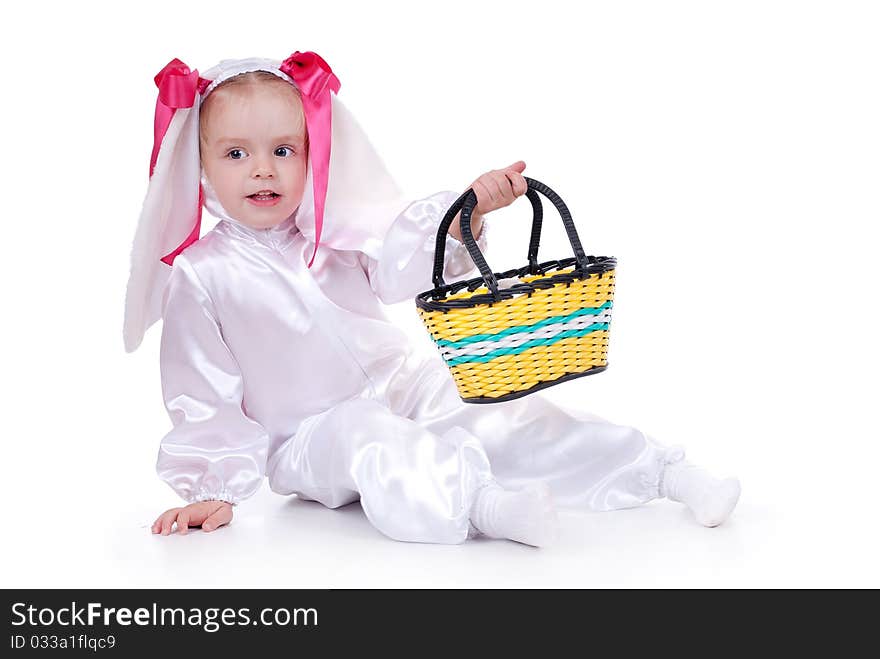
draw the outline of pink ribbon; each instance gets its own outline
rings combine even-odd
[[[296,51],[281,64],[280,70],[292,78],[301,92],[309,139],[310,162],[312,166],[315,213],[315,248],[308,267],[312,266],[320,241],[328,182],[331,145],[331,103],[330,92],[339,93],[340,82],[324,59],[312,51],[302,52]]]
[[[202,209],[204,204],[204,193],[202,185],[199,183],[199,199],[197,208],[195,224],[191,232],[181,244],[169,254],[159,259],[171,267],[175,258],[179,254],[190,245],[198,240],[200,236],[200,229]]]
[[[196,93],[201,93],[211,81],[200,77],[197,70],[190,71],[189,67],[179,59],[174,58],[153,78],[159,91],[156,106],[154,122],[154,144],[151,156],[149,175],[152,177],[159,151],[168,128],[176,110],[180,108],[190,108],[194,105]],[[204,198],[203,189],[199,185],[199,203],[196,211],[195,226],[183,243],[169,254],[161,258],[162,262],[172,266],[174,258],[187,247],[199,238],[202,206]]]

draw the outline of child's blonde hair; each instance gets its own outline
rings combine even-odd
[[[279,84],[293,91],[298,101],[298,108],[302,118],[303,125],[305,125],[305,117],[302,107],[299,90],[282,78],[268,71],[250,71],[233,76],[217,85],[200,106],[199,117],[199,134],[200,148],[204,148],[206,141],[205,135],[207,122],[212,100],[218,91],[225,89],[243,88],[255,85],[275,85],[280,93],[284,93]],[[306,146],[308,143],[308,136],[306,130]]]

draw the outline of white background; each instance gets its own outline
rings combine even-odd
[[[382,3],[216,2],[149,2],[120,5],[26,3],[4,10],[2,208],[2,529],[0,587],[190,586],[341,587],[378,586],[880,586],[878,514],[878,175],[880,171],[880,23],[875,4],[847,2],[493,2]],[[717,529],[700,528],[683,507],[668,501],[611,513],[564,511],[561,543],[545,551],[489,539],[448,547],[394,542],[373,529],[357,504],[335,511],[263,490],[237,508],[233,525],[212,534],[152,536],[148,524],[179,499],[153,472],[158,442],[171,425],[160,399],[157,325],[134,355],[124,353],[121,328],[131,243],[146,188],[156,90],[152,77],[174,56],[203,72],[222,58],[261,56],[282,59],[296,50],[316,50],[343,81],[340,98],[353,110],[403,186],[416,198],[444,189],[464,190],[478,174],[524,159],[528,174],[555,188],[571,208],[586,250],[619,258],[608,372],[549,389],[546,395],[687,447],[689,458],[717,473],[741,478],[743,497],[731,520]],[[490,216],[494,230],[488,259],[495,271],[525,264],[530,206],[522,201]],[[548,211],[541,259],[570,255],[561,225]],[[433,350],[410,302],[391,310],[420,349]]]

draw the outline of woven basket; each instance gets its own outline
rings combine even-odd
[[[614,291],[616,258],[585,255],[568,208],[557,194],[541,182],[525,177],[528,187],[526,194],[534,211],[527,266],[494,274],[487,264],[471,233],[471,216],[478,199],[470,188],[448,210],[437,232],[433,273],[434,289],[416,295],[417,311],[450,369],[463,401],[470,403],[494,403],[518,398],[561,382],[606,370],[610,317]],[[575,257],[539,263],[537,259],[543,213],[539,192],[552,202],[560,214]],[[442,276],[447,230],[459,209],[462,240],[482,277],[445,284]]]

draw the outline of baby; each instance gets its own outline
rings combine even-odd
[[[287,70],[268,60],[224,61],[203,83],[197,124],[204,204],[221,222],[176,255],[162,295],[161,367],[164,399],[174,427],[161,442],[157,470],[189,504],[163,512],[151,527],[154,534],[185,533],[192,526],[209,532],[232,521],[234,505],[253,494],[266,476],[272,490],[335,508],[359,500],[370,522],[389,537],[403,541],[457,543],[480,534],[545,547],[559,534],[555,504],[604,511],[634,506],[663,496],[686,504],[706,527],[721,524],[735,507],[741,489],[736,479],[719,480],[685,461],[681,447],[667,448],[635,428],[617,425],[583,411],[564,409],[538,394],[491,405],[464,404],[441,357],[417,358],[402,331],[386,318],[379,303],[401,302],[430,287],[434,240],[442,216],[460,193],[444,192],[397,208],[377,241],[357,231],[357,199],[330,202],[350,182],[364,177],[366,196],[385,185],[381,165],[338,100],[333,96],[333,163],[329,170],[326,244],[308,222],[319,205],[315,194],[315,102],[307,86],[282,75]],[[472,220],[472,233],[485,250],[488,224],[483,217],[526,193],[523,161],[481,175],[471,184],[478,201]],[[444,280],[458,281],[474,269],[455,220],[449,228]],[[334,228],[351,221],[347,244]]]

